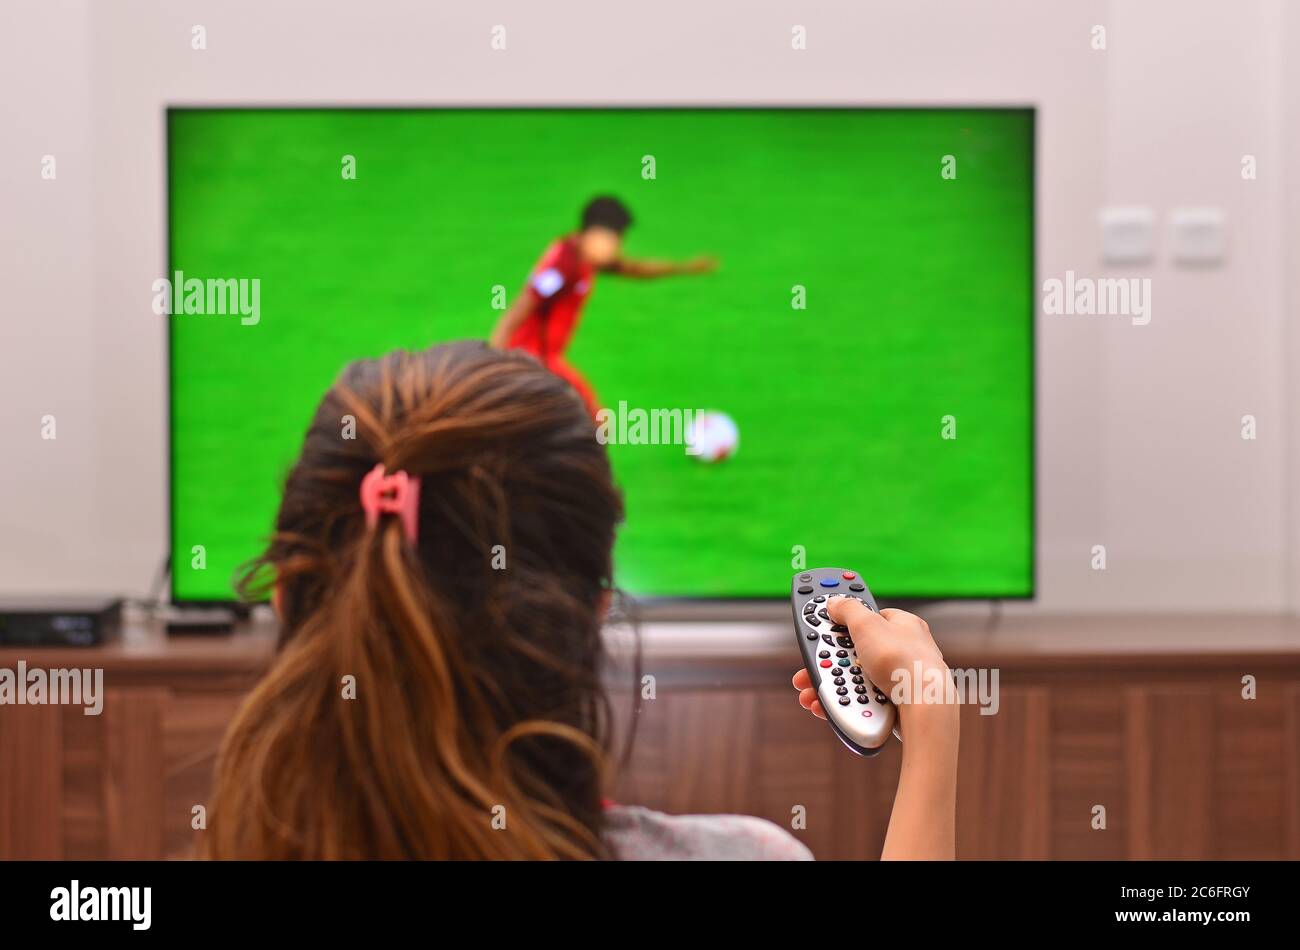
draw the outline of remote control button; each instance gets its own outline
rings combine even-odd
[[[866,703],[869,701],[867,697],[860,694],[857,698],[858,703]]]
[[[805,585],[798,588],[798,594],[805,595],[813,593],[814,588],[810,586]]]
[[[819,594],[813,598],[813,603],[824,603],[827,598],[823,595]]]
[[[806,615],[804,619],[811,627],[819,627],[822,621],[813,615]]]
[[[836,657],[844,657],[848,656],[848,650],[841,649],[836,652]]]
[[[856,582],[849,585],[851,591],[858,592],[865,591],[865,585]]]
[[[842,676],[836,676],[833,680],[833,684],[837,686],[845,686],[845,681]]]
[[[830,588],[838,587],[840,582],[839,579],[833,578],[823,578],[820,582],[821,587]]]
[[[839,704],[846,706],[850,704],[850,700],[847,696],[843,696],[839,698]]]
[[[846,580],[855,580],[857,577],[856,573],[851,571],[846,571],[842,573],[842,578]]]
[[[848,628],[846,625],[838,624],[834,624],[832,627],[832,632],[837,633],[848,633]]]
[[[821,608],[817,610],[817,615],[822,618],[829,620],[828,613],[826,608]]]
[[[849,648],[853,646],[852,640],[848,637],[844,636],[840,636],[836,638],[837,644],[842,647]]]
[[[818,639],[818,635],[815,631],[811,631],[806,635],[808,640],[812,641],[816,641]]]
[[[851,680],[856,684],[860,684],[864,683],[864,678],[859,675],[854,675]]]
[[[828,634],[822,634],[821,639],[828,645],[834,645],[832,637]]]
[[[823,650],[819,652],[819,657],[824,659],[830,657],[830,651],[826,650]]]
[[[831,660],[827,659],[820,660],[820,666],[823,668],[828,668],[833,665]]]
[[[859,694],[864,694],[868,691],[865,685],[857,685],[854,689],[855,692]]]
[[[857,666],[853,666],[849,672],[853,675],[858,675],[862,673],[861,669]]]
[[[804,582],[812,581],[812,575],[809,573],[801,574],[799,579]]]
[[[839,665],[845,667],[849,666],[850,662],[849,658],[843,658],[838,661]]]
[[[845,686],[840,686],[835,689],[838,695],[844,695],[848,693],[848,688]]]

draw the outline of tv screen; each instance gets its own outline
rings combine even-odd
[[[580,212],[594,196],[616,196],[632,213],[622,250],[628,258],[670,261],[717,260],[712,272],[645,280],[621,273],[595,273],[564,358],[598,398],[627,517],[616,547],[616,582],[645,598],[787,598],[791,573],[805,566],[853,566],[882,598],[1028,597],[1033,594],[1033,111],[1029,109],[348,109],[169,109],[169,279],[177,278],[170,327],[171,497],[174,599],[181,602],[230,600],[236,567],[259,553],[272,529],[281,488],[320,396],[350,360],[465,338],[486,338],[527,282],[545,281],[543,255],[578,228]],[[225,281],[227,312],[213,313],[211,284]]]

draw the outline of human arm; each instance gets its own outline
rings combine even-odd
[[[701,256],[680,262],[640,259],[621,259],[610,271],[625,276],[645,279],[669,276],[703,274],[713,272],[718,266],[715,258],[708,256]]]
[[[959,706],[945,689],[942,702],[921,702],[925,692],[917,687],[908,702],[897,704],[904,758],[881,859],[948,860],[955,858],[955,808],[959,729]],[[911,677],[919,667],[922,677],[950,677],[950,672],[924,620],[909,613],[888,608],[877,614],[855,599],[832,597],[825,604],[832,621],[848,625],[861,663],[872,682],[888,692],[901,672]],[[799,670],[792,683],[800,692],[800,704],[822,719],[827,718],[806,670]]]

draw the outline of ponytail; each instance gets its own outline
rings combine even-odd
[[[510,468],[446,475],[420,503],[420,539],[393,507],[365,525],[357,505],[357,474],[368,467],[358,448],[313,440],[337,415],[337,392],[323,404],[287,486],[273,544],[239,581],[242,593],[265,596],[274,582],[283,628],[280,651],[233,719],[219,752],[210,825],[199,846],[203,856],[220,859],[567,859],[603,857],[600,802],[605,780],[607,703],[600,684],[599,592],[608,575],[608,554],[580,544],[583,521],[599,547],[621,510],[611,482],[561,487],[559,497],[539,499],[543,509],[577,521],[564,530],[533,522],[534,502],[518,493]],[[429,415],[452,411],[434,397],[446,386],[476,403],[522,382],[532,387],[534,425],[562,454],[524,473],[531,488],[552,462],[586,475],[608,473],[607,462],[572,433],[591,430],[580,402],[559,416],[551,379],[497,353],[477,361],[445,358],[438,365],[421,360],[416,377],[428,390],[420,404]],[[518,586],[504,591],[491,570],[464,570],[488,539],[454,530],[454,524],[494,524],[510,536]],[[387,357],[382,387],[358,390],[395,420],[404,407],[392,396],[415,389],[401,362],[421,355]],[[476,421],[490,439],[493,418],[490,411]],[[555,543],[580,545],[566,556],[547,549]],[[570,497],[583,499],[588,512],[566,511]],[[466,365],[492,377],[464,379]],[[593,496],[607,509],[592,517]],[[567,448],[556,432],[578,440]],[[381,450],[397,443],[371,438]]]

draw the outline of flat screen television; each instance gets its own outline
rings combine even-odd
[[[666,259],[713,255],[720,266],[711,274],[650,280],[599,274],[566,355],[608,407],[627,414],[658,409],[720,412],[734,422],[739,439],[728,457],[713,462],[676,444],[609,444],[629,516],[616,545],[616,582],[632,595],[654,599],[786,599],[791,574],[805,565],[854,566],[882,599],[1026,598],[1034,593],[1034,110],[1026,108],[782,108],[183,108],[167,112],[169,278],[257,281],[257,296],[232,315],[187,313],[179,284],[169,326],[172,595],[177,602],[231,601],[235,569],[260,552],[271,530],[283,482],[319,398],[349,360],[464,338],[486,338],[549,244],[576,229],[580,209],[595,195],[616,195],[634,214],[623,248],[629,256]]]

